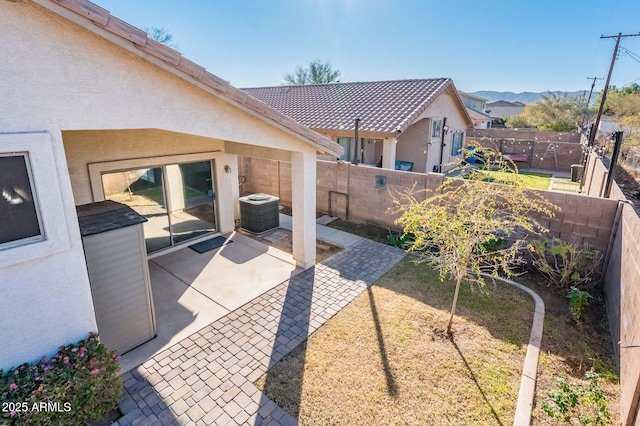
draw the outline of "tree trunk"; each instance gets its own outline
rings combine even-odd
[[[462,277],[458,277],[457,280],[456,285],[453,302],[452,306],[451,313],[447,328],[447,334],[451,336],[452,332],[451,329],[453,320],[455,313],[457,302],[461,281]]]

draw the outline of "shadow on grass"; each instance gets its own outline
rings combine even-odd
[[[483,398],[485,402],[489,408],[491,413],[494,417],[500,426],[504,426],[497,413],[491,404],[477,378],[459,347],[458,346],[453,336],[450,336],[449,339],[455,349],[460,357],[469,373],[470,376]]]
[[[386,349],[380,321],[373,293],[371,287],[367,287],[367,292],[369,300],[376,333],[380,356],[385,376],[386,384],[389,395],[396,397],[398,392],[396,383],[392,373]]]

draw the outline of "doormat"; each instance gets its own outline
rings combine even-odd
[[[229,239],[229,240],[222,236],[219,236],[214,238],[194,244],[189,246],[193,250],[201,254],[220,247],[227,244],[234,242]]]

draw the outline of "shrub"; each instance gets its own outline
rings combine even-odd
[[[49,359],[45,356],[35,363],[27,363],[4,372],[0,368],[0,400],[3,405],[0,420],[11,424],[35,424],[84,425],[88,419],[99,419],[114,408],[122,390],[122,379],[115,374],[119,371],[119,356],[113,352],[109,352],[99,340],[97,334],[91,333],[88,337],[74,345],[60,346],[56,355]]]
[[[570,286],[587,287],[598,274],[602,256],[598,250],[582,248],[574,244],[565,242],[558,238],[548,239],[544,237],[529,242],[529,249],[531,253],[534,267],[537,271],[549,279],[549,283],[567,290]]]
[[[589,385],[586,389],[583,384],[572,382],[567,382],[566,377],[562,377],[557,380],[558,385],[557,388],[549,392],[542,406],[543,410],[551,417],[556,420],[571,424],[592,425],[606,425],[611,423],[610,415],[607,407],[608,401],[604,391],[598,383],[599,375],[591,370],[585,374],[585,379],[589,380]]]
[[[568,292],[567,297],[570,301],[570,308],[572,316],[576,322],[580,322],[581,318],[582,310],[586,307],[589,302],[589,300],[593,298],[588,292],[581,290],[574,286],[572,286]]]
[[[387,236],[387,244],[396,247],[403,249],[407,249],[412,244],[413,238],[407,234],[402,234],[392,233]]]

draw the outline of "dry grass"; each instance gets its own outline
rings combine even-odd
[[[405,260],[352,302],[258,381],[257,386],[305,425],[346,424],[387,424],[438,425],[482,424],[505,425],[512,423],[532,317],[533,301],[523,292],[502,283],[487,284],[487,294],[466,287],[461,291],[452,340],[441,333],[446,325],[454,288],[451,283],[438,281],[437,274],[424,264],[416,265],[409,260]]]

